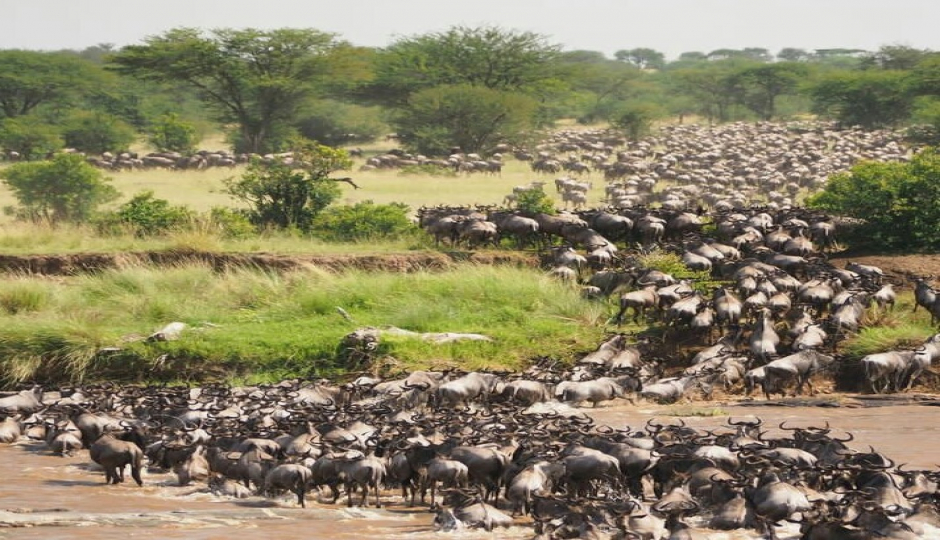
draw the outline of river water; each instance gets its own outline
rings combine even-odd
[[[22,442],[0,448],[0,539],[163,539],[230,540],[240,534],[284,540],[319,538],[360,538],[421,540],[441,537],[431,526],[432,515],[424,508],[413,509],[402,506],[397,492],[385,492],[385,509],[352,509],[311,501],[315,497],[309,494],[307,509],[297,507],[292,495],[274,501],[257,497],[239,501],[215,497],[198,486],[178,487],[170,474],[145,474],[143,488],[131,484],[104,486],[102,473],[94,469],[85,451],[72,458],[51,456],[40,443]],[[651,416],[662,422],[675,421],[669,415],[710,413],[719,415],[682,417],[686,424],[697,427],[718,427],[729,415],[737,419],[757,415],[765,421],[765,428],[786,421],[789,426],[822,426],[827,419],[835,432],[850,431],[856,436],[850,446],[865,451],[869,445],[910,468],[935,468],[940,460],[936,447],[940,441],[940,406],[902,405],[868,408],[720,406],[719,410],[700,405],[683,408],[618,405],[588,411],[600,422],[620,429],[626,425],[640,429]],[[531,538],[531,527],[519,526],[495,532],[463,531],[450,536],[463,539]],[[708,532],[709,540],[732,540],[756,537],[748,532]],[[778,528],[781,538],[799,538],[795,526]],[[940,530],[928,527],[926,538],[940,538]],[[772,427],[771,436],[781,432]]]

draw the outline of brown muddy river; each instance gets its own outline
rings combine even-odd
[[[429,539],[445,536],[432,530],[430,513],[423,508],[411,509],[402,506],[397,492],[385,492],[386,509],[353,509],[314,502],[310,495],[307,509],[298,508],[292,496],[274,501],[257,497],[241,501],[219,498],[197,486],[177,487],[171,474],[145,474],[143,488],[130,485],[104,486],[102,473],[90,467],[87,451],[69,459],[50,455],[40,443],[23,442],[0,449],[0,539],[167,539],[230,540],[239,533],[281,540],[320,538]],[[720,416],[683,417],[687,424],[698,427],[717,427],[730,415],[736,418],[757,415],[769,426],[785,421],[793,426],[822,425],[827,419],[835,431],[850,431],[856,436],[851,447],[867,450],[869,445],[911,468],[935,468],[940,461],[936,446],[940,443],[940,406],[897,405],[869,408],[719,406]],[[665,423],[672,415],[708,412],[714,407],[701,405],[662,407],[625,404],[599,408],[591,412],[599,422],[620,428],[626,425],[639,428],[652,416]],[[448,536],[462,539],[531,538],[531,527],[519,526],[491,533],[480,531],[454,533]],[[705,533],[710,540],[757,538],[750,532],[714,532]],[[778,529],[781,538],[799,538],[795,525]],[[940,539],[940,529],[928,528],[925,537]],[[771,428],[771,436],[780,432]]]

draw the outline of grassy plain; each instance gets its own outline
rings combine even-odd
[[[512,188],[536,180],[547,181],[546,192],[555,197],[558,207],[563,206],[559,196],[555,193],[553,182],[555,176],[534,174],[527,163],[507,157],[502,174],[497,176],[480,174],[452,176],[423,174],[408,174],[398,170],[381,170],[359,171],[364,159],[357,159],[349,174],[362,189],[355,189],[347,184],[340,184],[343,192],[338,204],[352,204],[365,200],[371,200],[377,203],[402,202],[415,209],[421,206],[446,205],[501,204],[506,195],[512,192]],[[122,194],[122,198],[113,204],[119,204],[142,191],[153,191],[156,197],[200,211],[205,211],[217,206],[237,206],[237,202],[224,192],[224,179],[241,174],[245,167],[230,168],[214,168],[201,171],[175,171],[159,169],[115,172],[108,173],[113,185]],[[591,181],[594,187],[589,194],[589,206],[599,205],[603,195],[603,179],[601,174],[593,173],[582,178],[586,181]],[[15,205],[16,201],[8,189],[0,186],[0,207]]]

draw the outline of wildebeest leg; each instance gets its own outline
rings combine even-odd
[[[620,308],[617,314],[614,319],[617,326],[618,326],[622,325],[623,321],[623,317],[627,309],[625,305],[621,304]]]
[[[378,482],[375,482],[373,485],[375,497],[375,507],[377,508],[381,508],[381,504],[379,496],[379,491]]]
[[[131,466],[131,473],[132,477],[138,486],[142,486],[142,480],[140,474],[140,467],[133,464]]]
[[[298,498],[298,504],[303,508],[305,508],[305,492],[304,488],[301,484],[300,486],[296,486],[294,491]]]

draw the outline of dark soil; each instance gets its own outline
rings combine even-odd
[[[90,253],[55,255],[0,255],[0,272],[46,275],[73,275],[88,272],[95,272],[144,264],[163,266],[173,266],[191,263],[207,264],[218,270],[233,268],[258,268],[267,270],[284,271],[315,267],[333,271],[351,270],[409,272],[446,269],[460,262],[483,264],[503,264],[534,267],[539,263],[536,256],[523,253],[500,251],[462,252],[424,252],[376,255],[332,255],[328,256],[312,255],[283,255],[264,253],[224,253],[181,251],[162,251],[157,252],[103,253]]]

